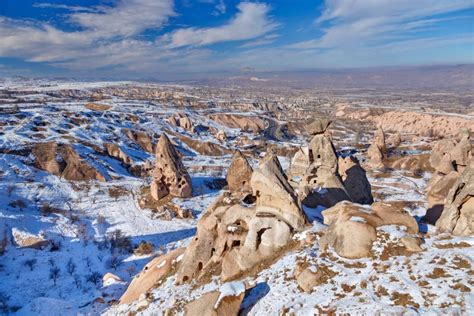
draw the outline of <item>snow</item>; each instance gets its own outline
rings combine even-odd
[[[220,303],[225,297],[234,296],[238,296],[243,293],[245,292],[246,288],[244,282],[240,281],[236,281],[232,282],[229,282],[225,283],[221,286],[219,290],[220,294],[214,306],[214,309],[217,309]]]

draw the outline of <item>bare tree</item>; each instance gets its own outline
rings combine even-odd
[[[70,258],[67,263],[67,272],[71,275],[75,272],[77,267],[75,263],[73,262],[72,258]]]
[[[118,267],[122,264],[122,261],[116,256],[114,255],[108,259],[106,263],[106,264],[108,268],[112,268],[116,271]]]
[[[56,286],[57,279],[58,279],[60,274],[60,270],[59,268],[55,266],[50,269],[50,276],[49,274],[50,279],[52,279],[55,286]]]
[[[37,262],[37,260],[35,259],[30,259],[25,261],[24,260],[24,265],[29,267],[31,272],[32,270],[33,272],[34,267]]]
[[[99,284],[102,278],[101,274],[98,272],[94,272],[87,276],[87,281],[93,283],[95,285]]]
[[[74,282],[77,288],[79,289],[81,287],[82,283],[80,276],[77,274],[75,274],[74,277]]]

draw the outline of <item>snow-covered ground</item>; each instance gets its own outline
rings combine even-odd
[[[175,132],[200,141],[207,141],[221,145],[209,129],[224,130],[230,139],[223,146],[230,150],[239,148],[238,137],[254,139],[262,135],[254,135],[220,125],[208,118],[207,113],[227,110],[215,108],[176,108],[170,103],[142,100],[115,95],[97,103],[113,106],[106,112],[88,110],[83,106],[89,101],[83,96],[108,87],[141,87],[160,90],[178,89],[180,96],[197,94],[191,87],[150,85],[127,82],[95,82],[91,83],[29,80],[2,80],[0,88],[21,94],[11,96],[23,100],[18,114],[0,114],[0,240],[6,240],[5,252],[0,257],[0,313],[24,315],[127,314],[131,311],[146,315],[158,315],[179,302],[188,302],[206,292],[221,288],[222,284],[217,278],[202,286],[176,285],[173,275],[152,291],[154,300],[146,310],[137,311],[135,306],[113,305],[125,290],[128,283],[152,257],[186,245],[194,234],[197,220],[220,192],[213,184],[216,179],[224,179],[232,155],[212,156],[201,155],[176,137],[170,136],[183,155],[183,160],[192,177],[194,196],[186,200],[174,199],[174,203],[193,212],[194,218],[165,220],[157,218],[152,210],[139,208],[138,201],[141,189],[148,184],[150,178],[134,176],[117,160],[95,150],[107,143],[117,144],[140,165],[154,160],[153,156],[127,137],[123,129],[141,130],[149,134],[155,140],[164,131]],[[409,256],[348,260],[331,251],[322,254],[317,243],[319,231],[326,227],[320,222],[320,209],[305,209],[310,219],[315,220],[313,227],[302,233],[314,237],[312,245],[291,251],[253,278],[247,279],[256,285],[247,292],[241,309],[244,315],[274,315],[281,314],[312,315],[325,312],[354,314],[401,313],[467,314],[474,309],[472,260],[474,256],[474,239],[425,234],[424,252]],[[70,182],[35,168],[30,144],[48,141],[72,144],[82,158],[107,175],[108,182]],[[417,178],[401,171],[394,171],[389,178],[371,171],[367,174],[377,196],[382,196],[388,201],[411,201],[409,211],[413,216],[422,217],[426,209],[424,190],[430,174]],[[305,262],[314,268],[325,267],[331,271],[331,277],[311,294],[301,292],[295,280],[294,271],[298,262]],[[137,255],[111,246],[111,233],[128,236],[133,248],[142,241],[153,243],[154,251],[147,255]],[[43,236],[51,243],[42,249],[20,248],[12,242],[12,229]],[[206,126],[194,133],[170,125],[166,119],[177,111],[186,113],[196,126]],[[123,280],[104,287],[101,277],[110,271]],[[78,90],[81,98],[50,95],[61,90]],[[396,236],[398,227],[378,231],[380,235]],[[374,252],[381,251],[385,239],[381,238],[374,247]],[[289,157],[280,156],[280,160],[285,170],[289,164]],[[300,137],[288,140],[288,144],[295,145],[305,140]],[[250,164],[256,165],[259,152],[256,152]],[[346,129],[346,139],[355,139]],[[132,121],[130,114],[139,119]]]

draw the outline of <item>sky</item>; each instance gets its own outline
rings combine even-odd
[[[302,70],[326,68],[347,68],[474,63],[474,0],[288,0],[264,1],[199,0],[0,0],[0,75],[49,76],[117,78],[149,78],[167,80],[255,72]]]

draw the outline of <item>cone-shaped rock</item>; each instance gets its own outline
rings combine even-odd
[[[301,209],[297,198],[293,189],[288,182],[277,157],[272,154],[268,154],[260,163],[258,169],[253,172],[250,182],[254,194],[257,198],[257,213],[269,213],[284,221],[294,229],[298,230],[303,228],[306,222],[306,218]]]
[[[156,147],[156,165],[153,174],[153,180],[151,184],[151,195],[157,200],[161,199],[169,194],[176,197],[180,197],[184,198],[192,196],[192,186],[191,179],[183,165],[179,155],[170,141],[167,135],[163,133]]]
[[[242,192],[251,191],[250,184],[250,180],[253,171],[252,168],[245,157],[241,152],[237,150],[234,154],[231,164],[228,170],[227,181],[229,188],[230,192]]]

